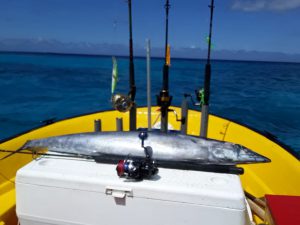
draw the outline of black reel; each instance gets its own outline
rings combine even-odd
[[[119,162],[116,169],[119,177],[125,177],[128,179],[132,179],[139,180],[148,179],[157,174],[158,170],[157,166],[154,161],[148,159],[140,160],[142,159],[128,158],[130,159],[120,160]]]
[[[154,160],[152,160],[152,149],[150,146],[144,147],[144,142],[146,138],[147,140],[148,135],[146,131],[142,131],[141,133],[140,131],[139,137],[141,140],[141,147],[144,148],[145,158],[140,158],[136,157],[128,158],[124,160],[120,160],[117,165],[116,169],[119,177],[125,177],[128,179],[133,179],[137,180],[150,179],[150,178],[158,173],[158,168]]]

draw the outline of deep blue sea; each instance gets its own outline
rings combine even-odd
[[[91,56],[39,54],[0,53],[0,140],[40,125],[41,121],[51,118],[60,119],[80,114],[106,109],[111,109],[110,98],[112,58],[105,56]],[[223,61],[212,61],[211,102],[210,112],[239,122],[264,132],[270,132],[280,140],[300,153],[300,64],[286,63]],[[205,61],[201,60],[173,59],[171,63],[170,74],[170,93],[173,97],[173,105],[180,105],[183,98],[184,92],[194,94],[194,90],[203,86],[203,80]],[[137,94],[137,105],[146,105],[146,62],[144,58],[136,58],[135,63]],[[152,83],[152,96],[153,104],[156,104],[155,96],[161,89],[163,59],[152,59],[151,63]],[[119,81],[116,92],[128,93],[128,59],[124,57],[117,57],[119,69]]]

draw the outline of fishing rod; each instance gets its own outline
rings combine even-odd
[[[134,163],[135,165],[145,161],[145,157],[135,156],[134,157],[114,154],[100,153],[93,155],[72,153],[70,152],[63,152],[55,153],[57,152],[49,153],[44,153],[36,151],[26,150],[28,152],[24,152],[25,150],[20,151],[4,150],[0,149],[0,153],[10,153],[9,155],[11,156],[15,154],[19,154],[32,155],[34,159],[41,157],[53,157],[81,159],[93,160],[97,163],[112,164],[119,165],[120,161],[125,161],[123,162],[129,161]],[[174,169],[185,170],[198,171],[202,171],[220,173],[233,174],[242,175],[244,172],[243,168],[232,165],[221,165],[200,163],[195,161],[181,161],[159,160],[155,160],[155,165],[160,168]],[[1,161],[9,157],[3,157]]]
[[[115,57],[113,57],[113,61],[112,82],[112,97],[111,99],[113,107],[117,110],[121,112],[128,112],[129,110],[129,130],[132,131],[136,130],[136,106],[135,102],[136,90],[135,82],[134,67],[133,46],[132,31],[132,7],[131,0],[127,0],[128,4],[129,26],[129,91],[127,95],[121,94],[114,94],[114,93],[118,79],[118,71],[117,62]]]
[[[93,156],[84,154],[80,154],[68,152],[52,153],[38,152],[38,151],[23,149],[18,150],[14,151],[10,150],[6,150],[0,149],[0,153],[11,153],[6,156],[2,157],[0,160],[3,160],[8,158],[16,154],[32,155],[33,157],[33,158],[41,156],[45,156],[60,157],[71,158],[90,159],[94,159]],[[23,152],[26,150],[28,152]]]
[[[130,109],[130,122],[129,127],[130,131],[132,131],[136,130],[136,110],[135,97],[136,93],[135,78],[134,69],[133,52],[133,48],[132,29],[132,9],[131,0],[128,0],[129,20],[129,54],[130,58],[129,67],[129,86],[130,90],[128,95],[133,103],[132,107]]]
[[[214,5],[214,0],[211,0],[211,5],[209,5],[210,11],[210,24],[209,28],[208,47],[208,51],[207,60],[205,68],[204,88],[202,110],[201,119],[201,123],[200,136],[205,138],[207,137],[209,109],[210,88],[211,74],[211,43],[212,35],[213,15],[215,6]],[[201,99],[201,97],[198,98]]]
[[[169,75],[170,57],[170,53],[169,55],[170,48],[168,44],[168,35],[169,15],[169,11],[170,7],[169,0],[166,0],[165,8],[166,12],[166,17],[165,38],[165,62],[163,68],[163,84],[162,89],[159,96],[157,96],[157,102],[158,104],[161,108],[161,131],[163,132],[167,132],[168,130],[168,109],[171,103],[172,98],[173,97],[169,95]]]

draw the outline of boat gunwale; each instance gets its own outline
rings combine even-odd
[[[296,151],[290,146],[279,140],[276,136],[271,133],[267,131],[262,131],[245,124],[237,121],[233,119],[230,119],[226,117],[222,117],[218,115],[211,113],[208,115],[214,116],[218,118],[227,120],[236,124],[244,127],[262,136],[278,145],[293,156],[298,160],[300,161],[300,154]],[[0,144],[2,144],[6,142],[31,132],[45,127],[50,126],[55,123],[62,122],[68,120],[86,116],[99,113],[117,111],[113,109],[109,109],[105,110],[106,109],[102,110],[86,113],[76,115],[60,119],[48,124],[43,124],[39,126],[34,127],[25,131],[21,132],[6,138],[4,138],[0,140]],[[188,109],[190,110],[201,113],[202,112],[196,109]],[[171,107],[182,108],[179,106],[173,105],[169,106]],[[148,106],[141,106],[137,108],[145,108]],[[160,107],[155,105],[151,107]]]

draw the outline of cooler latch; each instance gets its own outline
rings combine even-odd
[[[133,197],[133,194],[132,189],[128,188],[111,187],[106,187],[105,192],[106,195],[111,195],[116,198],[125,198],[126,196],[129,197]]]

